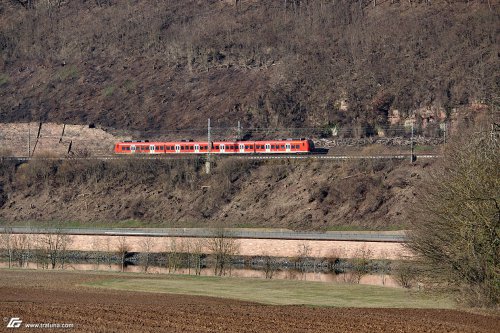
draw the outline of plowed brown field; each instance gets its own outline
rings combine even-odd
[[[60,329],[56,331],[87,332],[272,332],[475,332],[495,332],[500,326],[500,317],[496,317],[452,310],[382,309],[338,308],[327,308],[296,306],[272,306],[224,299],[190,296],[117,291],[79,286],[83,284],[112,277],[128,278],[126,275],[61,272],[21,271],[0,270],[0,315],[4,318],[0,330],[13,331],[6,328],[8,319],[12,317],[20,317],[23,323],[71,323],[76,326],[72,329]],[[30,331],[23,327],[15,332]]]

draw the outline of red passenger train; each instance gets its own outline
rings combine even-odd
[[[314,144],[312,140],[303,138],[299,139],[274,140],[252,141],[213,141],[210,152],[216,154],[270,154],[287,153],[292,154],[309,153],[314,151]],[[151,142],[147,141],[126,141],[116,143],[114,151],[118,154],[204,154],[208,153],[208,141],[198,141],[186,140],[174,142]]]

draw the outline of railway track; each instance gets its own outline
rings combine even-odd
[[[410,154],[386,155],[335,155],[315,154],[293,155],[286,154],[252,155],[220,154],[213,155],[212,158],[233,158],[253,160],[286,159],[309,160],[329,160],[333,161],[344,160],[382,159],[392,159],[399,160],[410,159]],[[206,157],[203,155],[175,156],[153,155],[141,155],[127,156],[105,155],[100,156],[80,157],[63,156],[57,157],[18,157],[14,156],[0,157],[0,161],[4,160],[25,161],[25,162],[33,160],[132,160],[136,159],[143,160],[187,160]],[[431,159],[440,158],[440,155],[430,154],[415,154],[416,159],[424,158],[425,159]]]

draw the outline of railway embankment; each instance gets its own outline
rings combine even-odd
[[[436,162],[432,159],[420,160],[413,164],[406,160],[381,159],[377,160],[261,160],[215,159],[211,175],[206,175],[202,160],[155,160],[128,159],[124,160],[35,160],[20,164],[13,161],[3,161],[0,169],[0,220],[5,223],[38,225],[47,224],[66,226],[103,226],[121,221],[132,221],[136,226],[151,227],[216,227],[288,228],[294,230],[330,230],[338,228],[380,230],[404,229],[409,219],[409,210],[417,194],[416,190],[426,173],[426,168]]]

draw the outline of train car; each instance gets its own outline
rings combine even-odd
[[[249,154],[254,153],[257,151],[255,150],[256,146],[255,141],[238,141],[234,143],[236,146],[235,153],[242,154]]]
[[[301,138],[303,139],[270,140],[266,141],[255,141],[255,153],[259,153],[263,154],[268,153],[309,153],[314,151],[314,143],[310,140]]]
[[[203,142],[188,140],[181,140],[183,141],[171,142],[164,142],[165,146],[165,154],[202,154],[208,152],[208,146],[207,142]]]
[[[216,142],[212,142],[212,147],[211,152],[215,153],[224,154],[232,154],[237,153],[237,143],[233,141],[214,141]]]
[[[147,139],[142,141],[128,141],[120,142],[116,144],[114,149],[115,153],[120,154],[133,154],[137,153],[146,154],[160,154],[165,152],[165,142],[149,142]]]
[[[302,138],[300,139],[272,140],[252,141],[213,141],[210,152],[216,154],[292,154],[309,153],[314,151],[314,144],[312,140]],[[118,154],[206,154],[208,151],[208,143],[205,141],[184,140],[172,142],[151,142],[145,140],[143,141],[128,141],[120,142],[115,145],[114,152]]]

